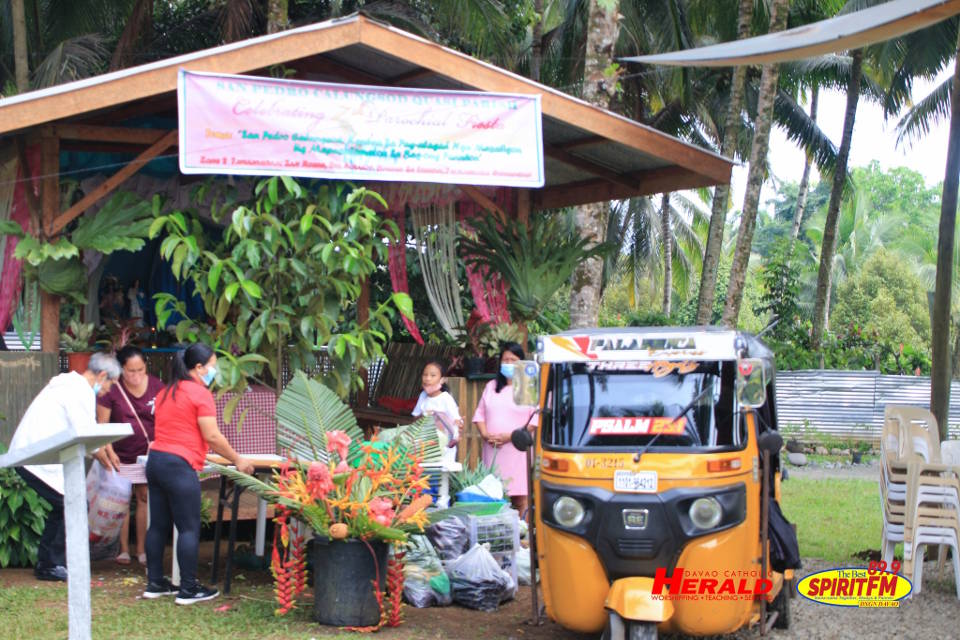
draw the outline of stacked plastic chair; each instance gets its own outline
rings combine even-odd
[[[918,551],[921,547],[933,544],[950,546],[953,550],[953,565],[958,598],[960,598],[960,480],[957,475],[957,467],[944,463],[941,457],[939,437],[936,421],[927,409],[900,405],[887,405],[882,443],[881,492],[884,520],[882,558],[890,564],[894,545],[898,540],[904,543],[903,573],[912,577],[915,594],[920,593],[922,586],[923,555]]]

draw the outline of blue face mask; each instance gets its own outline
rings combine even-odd
[[[98,396],[101,389],[101,384],[99,383],[94,383],[92,389],[95,396]]]
[[[205,385],[208,386],[212,383],[215,378],[217,373],[217,369],[213,366],[209,366],[206,373],[202,375],[202,380]]]
[[[515,364],[509,363],[501,363],[500,368],[500,372],[503,376],[509,380],[513,378],[515,369]]]

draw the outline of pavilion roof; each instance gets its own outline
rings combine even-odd
[[[546,209],[729,182],[732,163],[725,158],[531,80],[361,15],[354,15],[208,49],[0,100],[0,139],[39,127],[59,138],[63,149],[85,148],[138,151],[156,142],[163,132],[112,126],[136,116],[175,116],[178,69],[219,73],[263,75],[274,64],[297,70],[296,79],[396,87],[483,91],[541,95],[545,170],[545,187],[532,191],[532,209]]]

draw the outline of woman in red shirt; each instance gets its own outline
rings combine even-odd
[[[202,469],[209,449],[232,461],[239,471],[250,474],[254,471],[253,465],[235,452],[217,427],[215,400],[208,388],[216,376],[216,356],[210,347],[201,343],[195,343],[177,354],[173,366],[173,379],[167,389],[157,397],[155,415],[155,441],[151,444],[146,468],[150,507],[150,524],[146,539],[148,585],[143,595],[144,599],[176,594],[176,604],[190,604],[215,598],[220,592],[200,584],[197,579],[198,552],[201,506],[201,493],[198,471]],[[177,526],[178,540],[176,552],[181,574],[179,589],[163,576],[163,553],[173,525]]]

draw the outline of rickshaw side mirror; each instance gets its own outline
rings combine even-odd
[[[772,455],[773,455],[780,451],[783,446],[783,436],[776,431],[768,430],[762,433],[758,439],[758,446],[761,451],[767,451]]]
[[[540,387],[539,366],[535,361],[523,360],[515,363],[514,376],[511,381],[514,402],[519,406],[539,406]]]
[[[520,451],[526,451],[532,446],[534,442],[532,434],[527,428],[522,427],[514,430],[511,434],[511,442],[516,449]]]
[[[766,380],[765,371],[762,359],[738,359],[737,364],[737,377],[736,390],[738,402],[744,407],[757,408],[763,405],[766,399]]]

